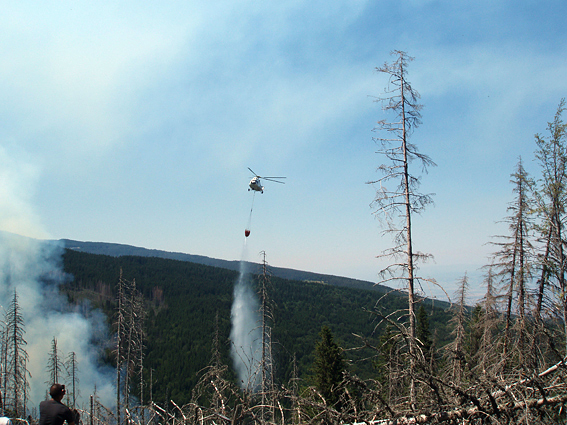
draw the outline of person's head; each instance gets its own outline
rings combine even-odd
[[[61,400],[65,394],[66,392],[65,387],[66,386],[58,383],[54,383],[51,387],[49,392],[51,397],[56,400]]]

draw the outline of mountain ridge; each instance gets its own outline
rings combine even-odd
[[[239,271],[241,262],[236,260],[223,260],[200,255],[144,248],[125,244],[102,242],[80,241],[68,239],[60,239],[59,241],[67,249],[94,254],[105,255],[113,257],[129,256],[152,257],[184,261],[232,270]],[[371,282],[345,277],[280,267],[269,266],[269,270],[273,276],[291,280],[313,282],[330,285],[386,292],[396,291],[389,287]],[[260,269],[261,265],[257,263],[246,261],[248,265],[253,267],[248,270]]]

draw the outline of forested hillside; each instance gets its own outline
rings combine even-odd
[[[136,286],[144,295],[147,317],[144,325],[147,333],[144,367],[148,384],[152,373],[153,399],[160,403],[172,398],[178,403],[188,402],[201,370],[210,363],[212,344],[218,322],[221,357],[224,364],[231,365],[229,356],[230,312],[233,296],[233,287],[238,275],[235,271],[181,261],[158,258],[129,256],[113,257],[66,250],[64,257],[64,268],[73,278],[63,288],[72,303],[86,297],[107,314],[109,326],[112,324],[116,306],[116,287],[121,271],[124,279],[135,280]],[[342,348],[351,349],[362,343],[353,333],[368,336],[372,335],[377,322],[371,313],[384,292],[346,288],[310,282],[293,281],[272,277],[269,292],[274,304],[273,336],[276,382],[287,383],[291,377],[295,355],[300,378],[304,384],[310,383],[315,345],[322,326],[329,326]],[[349,370],[366,378],[375,377],[379,374],[372,361],[357,361],[370,353],[358,351],[346,351],[350,362]],[[428,313],[435,312],[430,318],[432,333],[447,337],[448,312],[425,303]],[[405,298],[397,291],[380,301],[380,308],[387,312],[404,308]],[[376,337],[382,332],[381,328],[376,330]],[[109,353],[107,361],[114,361]]]
[[[206,265],[236,271],[240,269],[241,262],[224,260],[198,255],[143,248],[124,244],[101,242],[88,242],[65,239],[59,241],[64,247],[75,251],[112,256],[113,257],[128,256],[151,257],[177,260]],[[389,290],[385,286],[371,282],[345,277],[337,276],[279,267],[271,267],[271,275],[286,279],[305,281],[317,281],[337,286],[343,286],[353,288],[376,290],[383,292]],[[252,262],[246,262],[248,266],[258,268],[260,265]]]

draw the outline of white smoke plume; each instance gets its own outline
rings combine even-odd
[[[16,290],[25,330],[23,337],[27,342],[25,348],[29,356],[28,369],[31,374],[29,396],[27,405],[31,413],[46,396],[49,384],[48,359],[54,337],[57,341],[58,353],[63,360],[73,351],[76,355],[79,384],[78,408],[86,407],[95,385],[100,402],[111,408],[114,398],[112,374],[99,365],[100,349],[95,342],[105,340],[106,331],[102,314],[85,309],[80,313],[72,310],[65,298],[60,295],[58,285],[69,278],[63,273],[61,257],[63,251],[59,244],[21,236],[43,237],[47,236],[33,211],[30,202],[34,179],[38,175],[30,165],[19,162],[9,157],[4,149],[0,148],[0,162],[3,168],[0,172],[0,289],[0,318],[3,319],[5,310],[9,307]],[[70,381],[63,376],[60,382],[70,385]]]
[[[252,289],[250,280],[251,276],[247,271],[248,263],[242,259],[240,263],[240,274],[234,288],[234,297],[231,314],[232,327],[230,337],[232,343],[231,354],[238,379],[241,388],[252,392],[258,389],[260,382],[261,346],[262,342],[259,324],[259,303],[257,295]]]
[[[102,403],[111,407],[114,392],[112,374],[99,367],[100,349],[92,343],[105,340],[106,333],[104,319],[100,313],[90,311],[88,319],[81,313],[73,311],[59,292],[58,287],[68,277],[62,272],[61,261],[62,249],[56,244],[5,233],[0,233],[0,315],[9,308],[16,290],[25,328],[24,338],[27,342],[25,348],[29,356],[28,369],[31,373],[30,386],[30,408],[36,407],[45,397],[49,385],[48,358],[51,351],[53,338],[57,340],[58,355],[64,360],[71,352],[75,352],[78,366],[79,390],[78,407],[85,406],[95,387]],[[70,386],[70,380],[62,373],[61,382]]]

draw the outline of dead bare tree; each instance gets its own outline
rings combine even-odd
[[[565,109],[565,99],[561,99],[553,120],[548,123],[549,136],[545,137],[539,134],[535,136],[537,148],[535,155],[540,165],[542,173],[536,194],[538,205],[538,211],[541,217],[540,230],[544,247],[544,251],[540,259],[541,274],[538,283],[535,312],[536,322],[541,326],[545,309],[546,296],[549,292],[554,292],[557,296],[559,303],[559,316],[563,320],[564,334],[567,335],[567,283],[566,276],[567,258],[564,250],[565,240],[565,228],[567,197],[567,126],[562,119],[562,115]],[[564,344],[567,353],[567,337],[565,337]],[[553,301],[547,306],[552,307]]]
[[[453,326],[452,334],[453,340],[445,347],[448,360],[448,375],[451,381],[457,385],[461,385],[464,379],[466,362],[465,347],[465,339],[467,315],[466,310],[466,298],[469,285],[466,273],[459,283],[458,289],[456,293],[457,302],[454,306],[455,312],[450,322]]]
[[[52,342],[52,348],[49,354],[48,361],[47,370],[49,374],[50,380],[45,383],[49,386],[55,383],[59,383],[60,381],[61,373],[63,369],[63,362],[59,353],[57,345],[57,341],[55,337],[53,337]]]
[[[123,279],[122,270],[121,268],[117,288],[117,298],[118,306],[116,312],[116,318],[115,322],[116,334],[115,354],[116,358],[116,417],[117,425],[121,425],[121,412],[122,408],[121,397],[121,383],[123,364],[123,336],[125,324],[126,285],[128,283]]]
[[[64,364],[64,366],[67,372],[68,379],[70,380],[71,388],[71,392],[70,396],[72,407],[75,408],[76,404],[76,400],[79,395],[78,386],[80,381],[78,375],[79,370],[77,356],[75,352],[70,352]]]
[[[124,381],[124,405],[128,410],[130,406],[131,381],[134,376],[139,376],[141,381],[143,381],[140,371],[143,366],[143,339],[144,331],[143,324],[145,317],[144,302],[142,294],[137,289],[135,279],[127,284],[125,324],[125,331],[123,340],[124,344],[124,364],[125,368]]]
[[[264,407],[270,405],[271,417],[273,422],[275,413],[273,400],[274,392],[274,370],[272,358],[272,328],[271,324],[273,321],[272,302],[268,292],[268,287],[270,283],[270,274],[265,251],[262,251],[262,273],[260,276],[260,284],[259,293],[261,305],[260,307],[262,342],[262,351],[260,363],[261,375],[261,404],[262,408],[260,414],[262,421],[266,421],[266,413]]]
[[[492,243],[499,249],[493,256],[492,269],[497,271],[497,276],[501,279],[505,300],[505,325],[502,356],[505,368],[509,360],[512,342],[513,313],[517,315],[516,326],[517,333],[514,339],[518,364],[524,364],[529,353],[526,317],[528,288],[532,275],[532,263],[535,255],[531,237],[533,227],[531,199],[533,184],[523,166],[520,157],[516,172],[512,174],[511,182],[514,186],[515,199],[508,206],[509,215],[505,220],[511,234],[498,237],[498,241]]]
[[[6,324],[3,319],[0,323],[0,336],[1,340],[0,349],[0,369],[1,373],[0,377],[1,381],[0,383],[1,387],[1,400],[0,400],[2,408],[1,410],[3,415],[5,415],[5,411],[7,399],[8,375],[8,334]],[[6,311],[4,311],[3,317],[6,318]]]
[[[228,366],[222,362],[221,355],[219,329],[219,317],[217,311],[215,325],[215,331],[211,351],[211,359],[208,366],[201,371],[201,377],[192,392],[192,396],[191,403],[196,406],[208,406],[200,409],[205,416],[217,414],[227,417],[231,415],[230,406],[234,404],[235,394],[239,393],[234,383],[231,382],[228,376]]]
[[[380,257],[392,258],[395,262],[381,271],[382,283],[393,280],[402,280],[408,293],[408,347],[410,376],[414,370],[417,350],[415,317],[416,285],[420,279],[416,274],[416,264],[431,256],[417,251],[413,248],[412,227],[412,217],[422,211],[428,205],[432,203],[432,195],[419,193],[420,179],[410,171],[410,163],[419,162],[423,172],[435,164],[428,156],[420,153],[416,145],[409,142],[410,136],[422,121],[420,111],[423,107],[418,102],[420,96],[407,79],[407,67],[412,58],[402,51],[392,52],[397,58],[392,64],[386,63],[376,70],[389,76],[389,83],[384,96],[376,99],[383,104],[384,111],[393,113],[395,117],[394,121],[380,120],[375,130],[379,130],[387,134],[373,139],[381,146],[377,153],[385,156],[389,163],[381,165],[378,170],[384,177],[368,183],[378,186],[375,198],[371,205],[374,209],[374,214],[386,224],[385,232],[393,235],[394,247],[383,252]],[[410,408],[415,409],[415,380],[410,378]]]
[[[29,378],[32,376],[27,368],[27,364],[29,357],[25,347],[28,342],[24,339],[25,329],[25,325],[18,299],[18,295],[16,290],[14,290],[13,297],[5,316],[7,343],[7,390],[11,397],[6,401],[10,404],[16,418],[26,413],[26,403],[29,386]]]
[[[477,327],[480,337],[478,350],[471,353],[471,358],[473,363],[472,374],[479,377],[484,378],[488,376],[495,376],[499,374],[501,370],[501,357],[499,349],[500,343],[499,338],[499,331],[502,323],[498,306],[497,295],[495,291],[494,276],[491,266],[488,266],[487,273],[484,282],[486,286],[486,291],[484,297],[479,301],[478,305],[481,309],[480,316],[473,326]],[[477,329],[471,329],[472,332]]]
[[[142,382],[143,377],[140,371],[143,370],[143,343],[144,333],[143,324],[145,317],[144,302],[142,294],[137,290],[135,280],[129,281],[124,278],[121,269],[117,287],[117,307],[115,323],[116,339],[115,351],[116,359],[117,409],[116,417],[118,425],[121,423],[122,410],[128,411],[129,416],[131,412],[129,408],[132,376],[138,375]]]

